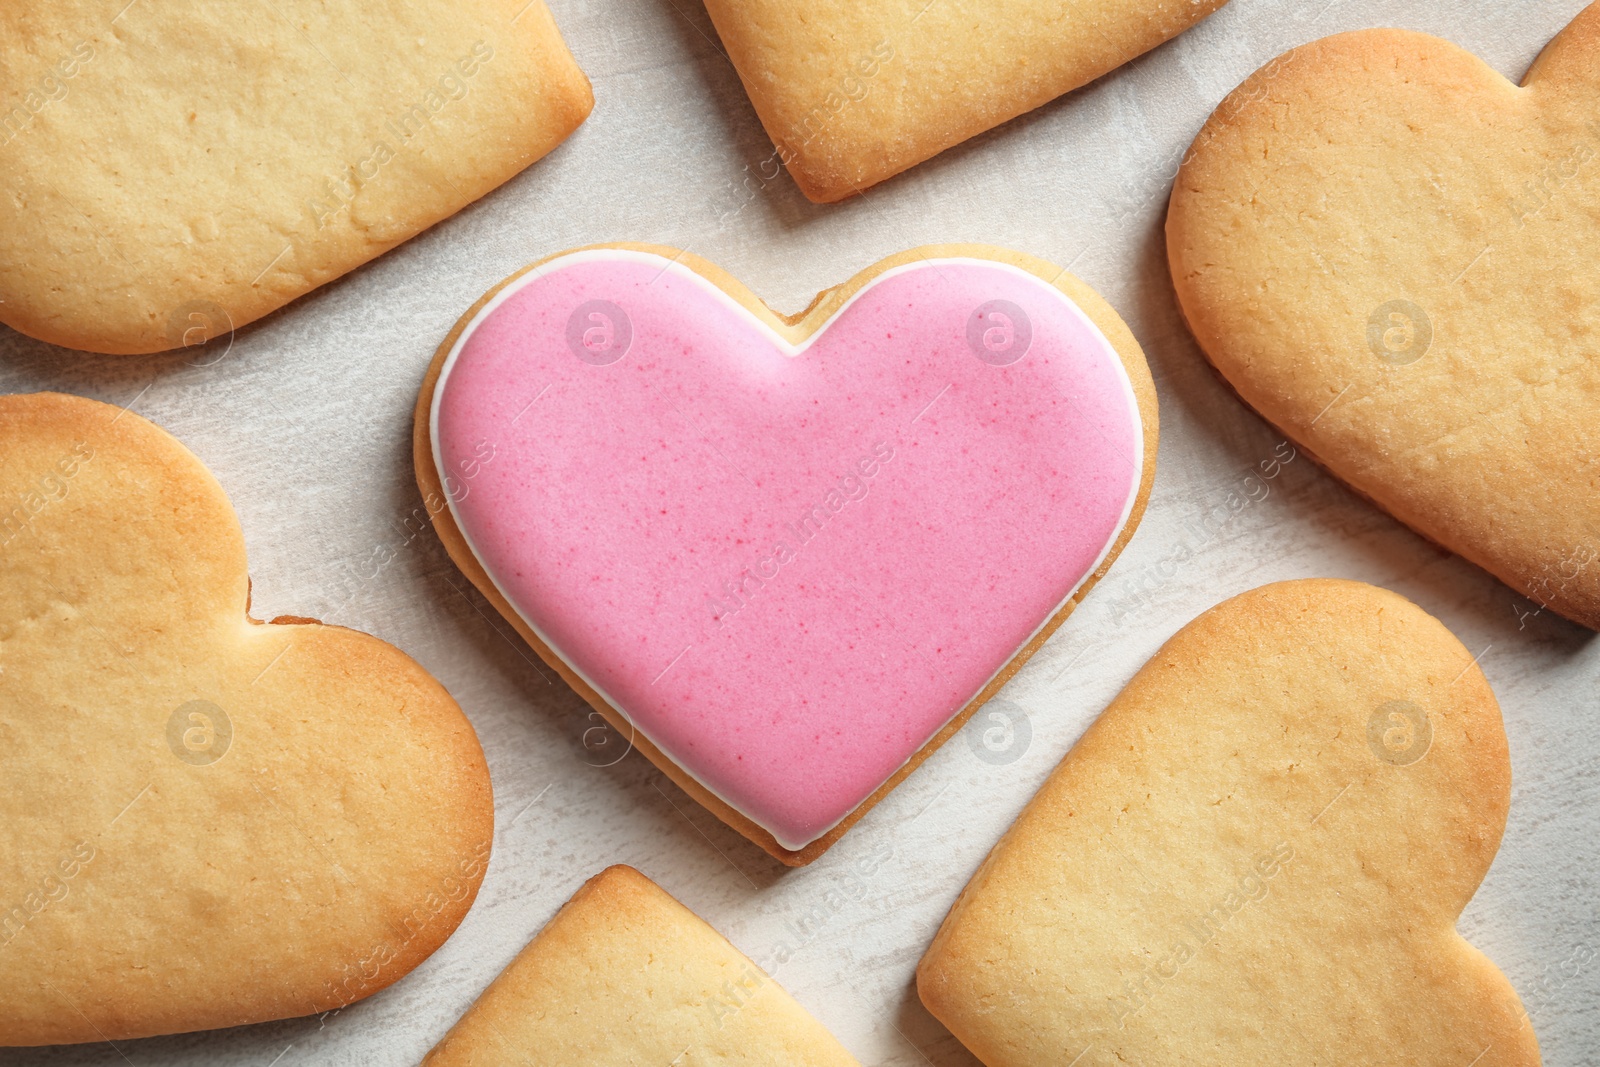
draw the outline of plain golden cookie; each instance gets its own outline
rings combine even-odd
[[[841,200],[1091,81],[1186,30],[1218,8],[1225,0],[823,0],[707,0],[707,10],[776,149],[772,158],[753,165],[746,182],[771,180],[784,163],[803,193],[818,203]]]
[[[425,1067],[493,1067],[529,1063],[555,1067],[857,1067],[857,1061],[787,993],[713,929],[638,871],[618,864],[589,880],[488,988],[424,1061]]]
[[[299,0],[243,5],[210,0],[57,0],[0,8],[0,322],[50,343],[108,353],[152,352],[194,345],[255,320],[388,250],[486,194],[555,147],[588,116],[593,96],[541,0],[424,0],[410,4],[335,5]]]
[[[115,1040],[243,1024],[338,1009],[399,979],[441,945],[467,913],[482,879],[491,847],[493,812],[488,769],[472,727],[440,684],[403,653],[368,635],[303,619],[265,625],[247,617],[249,589],[242,532],[223,490],[197,458],[165,432],[131,412],[74,396],[35,394],[0,398],[0,849],[0,1046]]]
[[[1545,49],[1520,88],[1462,49],[1428,35],[1387,29],[1340,34],[1292,50],[1255,74],[1227,99],[1202,129],[1176,179],[1167,226],[1170,267],[1183,313],[1209,359],[1245,401],[1343,480],[1421,534],[1479,564],[1535,603],[1508,596],[1505,610],[1521,619],[1547,607],[1592,628],[1600,627],[1600,267],[1593,252],[1600,239],[1600,8],[1589,7]]]
[[[1223,602],[1181,629],[1133,679],[1067,756],[963,891],[917,970],[921,1000],[989,1067],[1182,1067],[1379,1064],[1437,1067],[1536,1067],[1540,1058],[1533,1030],[1508,980],[1453,928],[1495,855],[1507,818],[1511,774],[1498,705],[1472,657],[1438,621],[1398,595],[1353,581],[1304,580],[1269,585]]]

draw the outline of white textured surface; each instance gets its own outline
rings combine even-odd
[[[808,204],[784,175],[762,187],[758,167],[772,151],[697,0],[553,0],[555,15],[596,88],[596,112],[565,146],[505,187],[400,249],[243,332],[216,366],[188,366],[180,356],[107,359],[53,349],[0,328],[0,390],[62,389],[126,405],[173,431],[217,473],[239,512],[249,546],[256,616],[311,615],[371,632],[403,647],[442,679],[476,723],[493,771],[499,817],[493,860],[477,906],[445,948],[399,984],[334,1016],[137,1042],[0,1053],[0,1065],[192,1065],[415,1064],[486,984],[584,879],[614,861],[637,865],[763,963],[786,941],[794,955],[776,974],[867,1065],[971,1065],[974,1061],[916,1002],[912,969],[940,919],[984,854],[1094,716],[1168,635],[1213,602],[1271,580],[1318,575],[1358,578],[1394,588],[1444,620],[1480,658],[1504,710],[1516,778],[1502,851],[1461,926],[1522,990],[1551,1067],[1592,1067],[1600,1056],[1600,650],[1590,633],[1545,613],[1477,570],[1421,541],[1299,458],[1269,481],[1245,481],[1280,441],[1217,381],[1182,326],[1166,274],[1161,226],[1172,170],[1207,114],[1249,72],[1290,46],[1344,29],[1395,24],[1451,37],[1517,81],[1543,44],[1585,5],[1576,0],[1236,0],[1190,33],[1088,87],[840,206]],[[410,466],[411,413],[420,376],[449,325],[491,284],[535,258],[579,244],[626,238],[686,247],[730,270],[786,311],[879,258],[915,244],[966,239],[1013,247],[1068,265],[1112,302],[1145,346],[1161,396],[1162,437],[1156,488],[1142,526],[1109,577],[1003,694],[1027,713],[1032,739],[1014,763],[983,762],[964,736],[951,741],[814,866],[789,873],[683,796],[635,752],[607,769],[582,744],[589,709],[534,659],[452,565],[430,530],[412,538],[401,523],[419,504]]]

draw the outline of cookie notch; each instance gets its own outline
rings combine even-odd
[[[243,532],[221,485],[183,444],[133,412],[71,395],[0,396],[0,491],[18,506],[0,521],[0,778],[0,990],[0,1047],[116,1041],[337,1011],[401,979],[443,944],[473,905],[492,847],[493,803],[487,765],[472,726],[440,684],[404,653],[365,633],[303,620],[282,626],[251,619]]]
[[[597,245],[554,255],[503,281],[466,313],[441,345],[420,390],[414,425],[414,457],[420,490],[436,518],[440,538],[462,571],[554,670],[675,783],[736,830],[785,864],[802,865],[816,858],[962,725],[1047,639],[1111,564],[1136,527],[1152,482],[1157,439],[1155,398],[1143,356],[1125,325],[1095,292],[1054,266],[1024,255],[981,246],[929,246],[892,256],[819,296],[808,309],[795,316],[781,316],[770,309],[726,272],[696,257],[668,248],[637,244]],[[1065,294],[1108,340],[1130,385],[1140,418],[1144,458],[1125,522],[1093,571],[990,681],[875,790],[821,836],[798,848],[789,848],[707,788],[654,745],[540,638],[502,594],[472,551],[451,512],[435,463],[431,421],[435,391],[443,366],[469,324],[507,286],[550,261],[571,255],[610,250],[638,253],[683,265],[790,344],[803,344],[857,293],[885,273],[926,260],[965,258],[1003,264],[1041,280]]]

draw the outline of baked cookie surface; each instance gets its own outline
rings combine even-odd
[[[1239,1065],[1386,1063],[1431,1067],[1536,1067],[1540,1058],[1532,1028],[1508,979],[1453,928],[1499,848],[1509,805],[1510,769],[1498,705],[1472,657],[1438,621],[1394,593],[1351,581],[1304,580],[1269,585],[1227,600],[1186,625],[1139,671],[1063,761],[965,888],[917,970],[921,1000],[989,1067]]]
[[[494,822],[488,770],[472,727],[445,690],[412,659],[365,633],[313,623],[262,624],[246,617],[249,589],[242,532],[223,490],[198,459],[168,434],[131,412],[69,395],[0,396],[0,684],[0,1046],[103,1041],[244,1024],[341,1008],[398,980],[443,943],[472,904],[487,864]]]
[[[855,1058],[775,982],[706,923],[635,869],[619,864],[590,879],[495,980],[423,1062],[424,1067],[462,1067],[531,1062],[554,1067],[700,1067],[859,1067]]]
[[[1178,176],[1167,223],[1168,255],[1181,309],[1206,355],[1244,400],[1352,487],[1420,533],[1488,570],[1523,595],[1591,628],[1600,627],[1600,266],[1592,251],[1600,240],[1600,9],[1589,7],[1551,42],[1518,88],[1472,55],[1441,39],[1402,30],[1369,30],[1330,37],[1290,51],[1246,81],[1205,124]]]
[[[332,5],[304,0],[242,5],[211,0],[141,3],[62,0],[46,4],[13,4],[0,14],[0,322],[47,342],[106,353],[152,352],[193,345],[253,321],[395,246],[479,198],[552,149],[588,115],[593,97],[541,0],[482,0]]]
[[[938,746],[1035,651],[1109,566],[1136,526],[1153,476],[1157,415],[1147,367],[1132,335],[1101,298],[1059,268],[1019,254],[973,246],[924,247],[879,262],[790,319],[775,314],[727,274],[681,251],[618,245],[559,254],[506,281],[467,313],[441,346],[418,399],[414,456],[424,497],[450,500],[435,526],[458,566],[540,654],[626,738],[704,805],[785,863],[808,863]]]
[[[905,0],[708,0],[706,7],[781,160],[806,196],[821,203],[843,199],[1097,78],[1184,31],[1222,5],[1223,0]]]

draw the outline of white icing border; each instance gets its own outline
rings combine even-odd
[[[540,628],[526,617],[483,561],[449,493],[444,494],[459,534],[503,599],[550,650],[629,724],[684,772],[729,807],[768,832],[785,850],[800,851],[832,830],[896,774],[985,689],[1075,596],[1084,583],[1097,572],[1127,527],[1145,474],[1144,429],[1138,402],[1121,355],[1096,324],[1069,295],[1033,273],[1003,261],[974,257],[923,259],[884,270],[862,286],[796,346],[722,288],[677,259],[629,249],[587,249],[559,255],[532,268],[500,290],[473,317],[462,330],[441,367],[430,403],[430,436],[436,476],[444,477],[438,422],[442,396],[455,363],[466,343],[481,323],[523,287],[569,265],[586,262],[628,260],[663,265],[663,269],[689,279],[754,324],[787,356],[800,356],[852,304],[875,285],[899,274],[942,264],[978,265],[1008,271],[1047,290],[1069,308],[1104,346],[1114,366],[1135,428],[1133,477],[1118,524],[1097,557],[1075,585],[989,677],[901,763],[842,816],[805,842],[789,842],[751,813],[734,804],[637,725],[625,708],[568,658]]]

